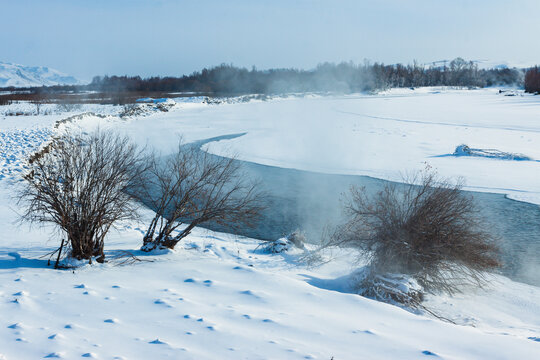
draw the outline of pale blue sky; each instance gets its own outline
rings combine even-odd
[[[540,11],[540,0],[445,0],[382,0],[374,1],[332,0],[272,0],[196,0],[0,0],[0,61],[49,66],[83,79],[105,74],[180,75],[224,62],[242,66],[311,68],[324,61],[350,61],[361,62],[366,59],[388,63],[417,61],[426,62],[460,56],[469,59],[507,60],[519,63],[540,63],[540,48],[538,44],[538,15]]]

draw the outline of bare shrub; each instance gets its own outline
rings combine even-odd
[[[287,240],[293,244],[296,247],[300,249],[304,249],[305,248],[306,238],[305,232],[304,232],[299,229],[297,229],[287,236]]]
[[[210,222],[218,224],[230,231],[242,226],[253,226],[258,219],[263,208],[264,195],[258,190],[258,183],[248,181],[240,170],[238,162],[231,158],[217,157],[200,150],[194,146],[180,144],[177,152],[162,162],[156,160],[151,167],[151,177],[144,192],[139,192],[139,199],[148,204],[156,213],[150,224],[144,237],[142,250],[149,251],[158,248],[174,248],[177,243],[191,232],[195,226]],[[181,230],[174,234],[177,229]]]
[[[43,104],[42,102],[38,101],[34,101],[32,102],[35,106],[36,112],[35,110],[36,115],[40,115],[40,111]]]
[[[70,255],[78,260],[87,259],[97,256],[96,260],[102,262],[105,237],[110,228],[119,220],[132,219],[137,210],[129,194],[139,185],[145,164],[140,152],[127,138],[108,132],[97,131],[91,134],[67,134],[53,139],[51,143],[29,160],[29,171],[25,176],[24,186],[20,194],[20,200],[25,209],[22,219],[39,224],[51,223],[57,226],[66,237],[71,250]]]
[[[440,180],[432,171],[425,171],[404,185],[388,184],[373,197],[368,197],[364,189],[352,188],[346,211],[351,218],[331,236],[331,243],[339,246],[356,248],[368,257],[370,270],[372,275],[397,274],[406,274],[412,276],[426,291],[444,291],[451,293],[459,291],[460,286],[466,284],[483,284],[483,272],[501,266],[497,256],[498,251],[491,236],[483,227],[482,220],[474,206],[473,198],[461,191],[462,183],[453,184],[447,180]]]
[[[57,104],[57,110],[60,112],[69,112],[80,111],[82,108],[82,104],[73,103],[67,102],[64,102]]]
[[[138,115],[144,111],[143,108],[146,104],[127,103],[122,105],[122,109],[119,115],[121,118]]]

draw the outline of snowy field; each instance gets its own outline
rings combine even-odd
[[[469,289],[457,296],[429,296],[425,305],[458,325],[443,322],[427,314],[414,314],[395,306],[380,303],[355,295],[351,273],[359,266],[346,254],[315,270],[300,261],[301,250],[285,255],[268,255],[257,249],[259,241],[198,229],[174,251],[151,255],[137,253],[145,223],[122,223],[105,244],[109,263],[88,265],[74,271],[56,271],[46,267],[47,260],[38,257],[58,247],[58,236],[47,229],[30,228],[17,222],[16,190],[25,157],[66,126],[85,129],[112,128],[130,134],[139,144],[156,147],[165,153],[173,149],[181,134],[187,142],[228,134],[247,133],[241,137],[207,144],[208,151],[222,155],[237,154],[241,159],[269,165],[330,173],[357,174],[399,180],[404,173],[423,168],[427,162],[445,176],[464,176],[470,189],[508,194],[514,198],[540,204],[540,98],[531,96],[503,96],[493,89],[471,91],[424,89],[416,90],[394,90],[376,96],[362,95],[294,98],[233,104],[209,105],[199,101],[179,102],[167,112],[154,111],[127,118],[116,117],[121,107],[84,107],[78,110],[107,116],[86,115],[55,126],[57,122],[77,113],[8,117],[0,106],[0,227],[3,233],[0,248],[0,359],[78,358],[121,359],[175,358],[180,359],[499,359],[538,359],[540,355],[540,289],[493,274],[491,286],[485,289]],[[521,161],[471,156],[451,156],[457,146],[463,144],[475,149],[493,149],[507,153],[527,155],[531,160]],[[127,250],[141,257],[142,262],[122,256]]]
[[[408,173],[424,168],[426,163],[437,169],[441,175],[451,177],[465,177],[467,189],[507,194],[512,198],[540,204],[540,184],[537,180],[540,173],[540,100],[534,96],[514,91],[517,96],[506,96],[494,88],[475,90],[449,90],[434,88],[421,88],[416,90],[393,89],[376,96],[368,95],[352,95],[337,97],[324,97],[314,96],[211,106],[195,102],[178,104],[172,111],[134,119],[113,127],[123,128],[142,143],[147,143],[166,152],[175,147],[179,135],[190,141],[229,134],[246,133],[243,137],[212,143],[207,147],[210,152],[222,155],[236,154],[240,159],[268,165],[327,173],[365,175],[399,181]],[[451,156],[458,146],[463,144],[475,149],[495,150],[499,152],[524,155],[531,160],[525,161],[473,157]]]
[[[537,178],[540,173],[540,102],[536,96],[510,97],[497,94],[496,89],[441,92],[435,89],[393,90],[382,96],[350,96],[339,98],[284,100],[277,105],[272,103],[254,103],[244,106],[231,106],[223,110],[211,109],[188,115],[179,126],[192,121],[206,123],[217,128],[222,124],[231,127],[231,132],[247,131],[246,136],[230,141],[211,144],[209,151],[224,155],[229,151],[239,154],[242,159],[270,165],[322,172],[345,174],[366,175],[399,181],[409,172],[423,168],[427,162],[444,176],[465,178],[468,189],[508,194],[513,198],[540,204],[540,183]],[[523,154],[530,157],[532,161],[500,161],[493,159],[454,157],[450,156],[461,143],[476,148]]]

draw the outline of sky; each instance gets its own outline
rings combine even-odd
[[[36,66],[48,66],[87,81],[96,75],[139,75],[144,77],[156,75],[180,75],[223,63],[262,69],[279,67],[312,68],[323,62],[353,61],[359,63],[366,60],[390,63],[411,63],[415,60],[422,63],[458,57],[475,60],[507,61],[513,64],[540,64],[540,48],[538,44],[538,15],[540,11],[540,0],[379,0],[375,1],[349,0],[65,0],[0,0],[0,61]]]

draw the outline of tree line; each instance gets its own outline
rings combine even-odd
[[[47,93],[97,91],[110,93],[127,92],[188,92],[223,95],[260,94],[292,93],[297,92],[367,92],[396,87],[445,86],[470,87],[481,87],[499,85],[512,85],[523,86],[525,70],[515,68],[506,68],[480,69],[476,63],[457,58],[440,66],[426,66],[415,63],[407,65],[400,64],[388,65],[381,63],[370,63],[356,64],[352,62],[332,63],[324,63],[311,70],[290,69],[279,69],[259,70],[254,67],[250,69],[224,64],[210,68],[206,68],[181,77],[155,77],[143,78],[139,76],[95,76],[90,84],[78,86],[54,86],[28,89],[33,92]]]
[[[258,70],[254,67],[250,70],[225,64],[195,72],[188,76],[176,77],[152,77],[144,79],[140,77],[116,76],[95,77],[88,86],[89,90],[110,92],[121,91],[162,91],[195,92],[222,94],[250,94],[257,93],[268,94],[290,92],[357,92],[378,90],[395,87],[443,86],[482,87],[496,85],[519,85],[523,83],[523,71],[516,69],[481,69],[473,62],[458,58],[451,61],[447,65],[426,67],[415,63],[410,65],[386,65],[379,63],[355,64],[351,62],[343,62],[338,64],[324,63],[311,70],[287,69]]]
[[[530,69],[526,72],[524,82],[524,87],[526,92],[533,93],[540,93],[540,69],[537,65],[536,67]]]

